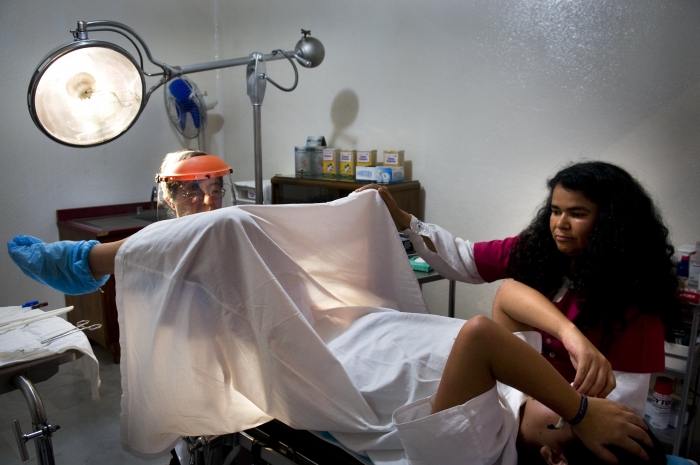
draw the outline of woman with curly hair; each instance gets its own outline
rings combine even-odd
[[[424,223],[398,208],[387,189],[372,185],[361,189],[376,188],[386,203],[398,228],[409,236],[420,256],[445,278],[472,283],[492,282],[501,279],[511,278],[528,285],[548,297],[561,312],[562,317],[573,322],[605,356],[612,366],[618,386],[610,396],[643,414],[651,372],[664,371],[664,339],[670,339],[672,330],[681,312],[675,293],[677,285],[672,258],[674,251],[668,240],[668,230],[648,193],[632,176],[620,167],[605,162],[593,161],[573,164],[563,169],[548,181],[549,194],[544,204],[530,224],[518,236],[496,241],[473,243],[453,236],[439,226]],[[543,354],[567,380],[580,390],[596,395],[607,382],[602,379],[580,379],[563,343],[550,334],[543,333]]]

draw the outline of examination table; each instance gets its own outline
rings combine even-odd
[[[54,465],[52,436],[60,427],[50,424],[38,389],[35,384],[46,380],[58,373],[59,366],[73,361],[91,382],[92,398],[97,401],[99,381],[97,360],[84,333],[60,317],[50,315],[68,312],[72,307],[46,312],[38,309],[17,307],[0,307],[0,395],[19,390],[23,395],[29,408],[33,432],[23,433],[19,420],[13,420],[13,429],[22,462],[29,459],[26,443],[34,439],[38,465]]]

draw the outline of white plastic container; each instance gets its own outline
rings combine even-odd
[[[375,174],[377,183],[381,184],[385,183],[400,182],[404,181],[404,167],[402,166],[395,167],[389,166],[384,166],[380,167],[376,167]]]
[[[670,413],[672,402],[672,396],[674,389],[674,382],[671,378],[660,376],[656,378],[651,404],[650,420],[649,423],[652,427],[659,429],[664,429],[668,427]]]
[[[237,205],[252,205],[256,204],[256,198],[255,181],[240,181],[232,183],[236,193]],[[264,204],[271,204],[271,180],[263,180],[263,194]]]
[[[307,150],[307,146],[295,146],[295,170],[296,174],[304,175],[305,174],[307,175],[311,173],[311,152]]]

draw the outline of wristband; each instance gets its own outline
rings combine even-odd
[[[573,426],[579,424],[583,419],[585,415],[587,410],[588,402],[587,397],[583,394],[581,394],[581,402],[579,410],[575,417],[571,420],[566,422]],[[551,430],[556,429],[560,429],[565,425],[565,420],[560,417],[556,425],[550,424],[546,427]]]

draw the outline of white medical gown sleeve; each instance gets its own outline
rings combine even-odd
[[[478,272],[474,258],[474,244],[470,241],[455,237],[450,233],[439,226],[423,222],[412,216],[409,228],[401,232],[408,236],[412,243],[415,250],[434,270],[447,279],[476,284],[480,284],[485,282]],[[430,251],[423,241],[423,237],[429,238],[435,246],[436,252]]]
[[[438,463],[442,465],[487,464],[517,465],[516,441],[519,422],[520,408],[527,398],[522,392],[498,382],[492,389],[462,404],[430,415],[435,395],[411,403],[394,411],[393,419],[406,452],[406,457],[412,465],[434,464]],[[541,336],[535,332],[513,333],[537,350],[541,348]]]
[[[616,380],[616,387],[606,398],[625,405],[630,408],[641,417],[644,417],[651,373],[631,373],[612,370]]]
[[[408,405],[396,411],[394,417],[400,436],[405,448],[407,457],[412,465],[425,465],[439,463],[443,465],[459,465],[475,463],[494,463],[501,455],[510,438],[518,432],[513,415],[501,406],[497,386],[463,404],[430,415],[435,395]]]

